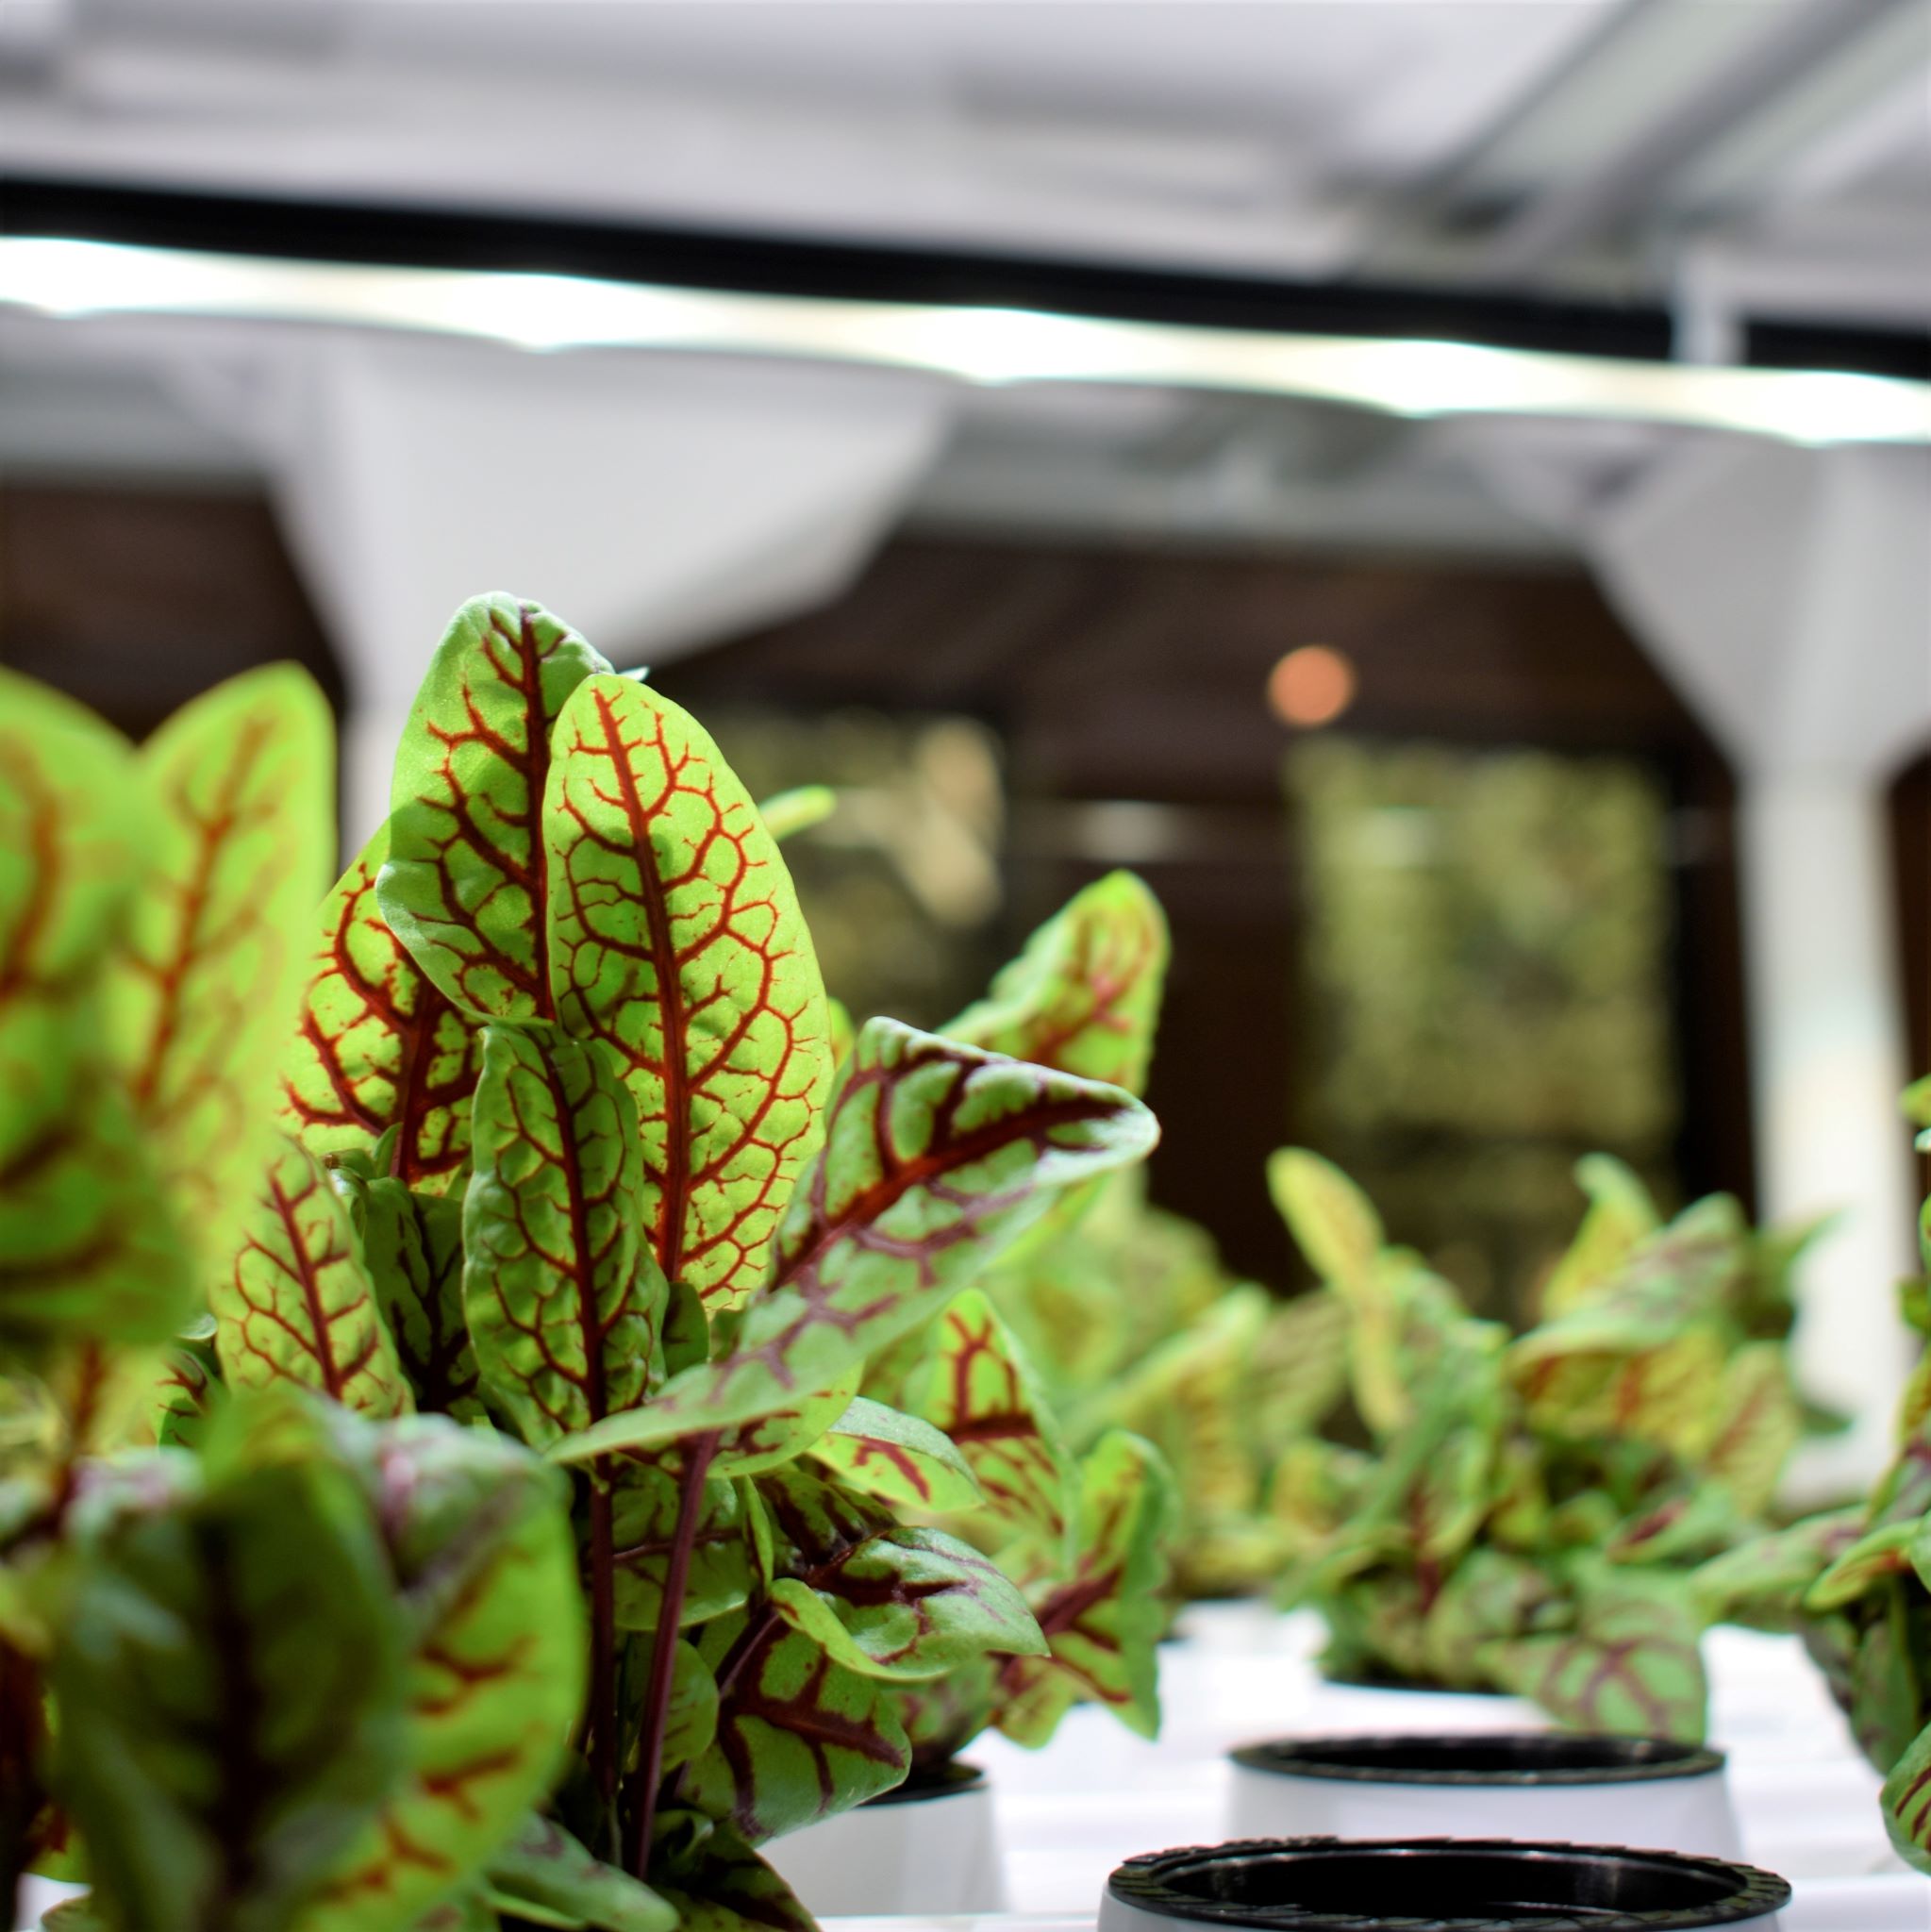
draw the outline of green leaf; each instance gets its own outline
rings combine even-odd
[[[1543,1286],[1540,1302],[1544,1319],[1558,1316],[1581,1305],[1620,1272],[1638,1243],[1655,1232],[1660,1221],[1646,1186],[1631,1168],[1612,1156],[1597,1153],[1584,1157],[1576,1165],[1575,1177],[1590,1202],[1577,1234]]]
[[[1704,1465],[1708,1475],[1723,1482],[1743,1515],[1759,1515],[1768,1510],[1789,1457],[1803,1434],[1803,1413],[1791,1381],[1786,1352],[1781,1343],[1766,1341],[1745,1344],[1733,1355],[1724,1371],[1720,1407],[1722,1421]]]
[[[860,1381],[861,1370],[854,1366],[827,1389],[817,1391],[782,1408],[733,1427],[721,1436],[711,1468],[718,1473],[747,1477],[791,1462],[819,1443],[848,1408]]]
[[[474,1170],[464,1203],[464,1298],[476,1357],[486,1383],[533,1444],[552,1443],[641,1401],[667,1289],[640,1235],[641,1164],[634,1107],[598,1045],[574,1041],[554,1025],[493,1023],[484,1028],[484,1063],[474,1108]]]
[[[119,1932],[283,1932],[389,1791],[403,1765],[402,1674],[405,1627],[359,1487],[348,1469],[317,1456],[251,1467],[246,1447],[253,1414],[225,1416],[199,1492],[146,1509],[128,1507],[93,1528],[75,1557],[49,1678],[61,1714],[54,1789],[86,1838],[94,1885]]]
[[[1079,1476],[1057,1424],[1015,1338],[982,1291],[969,1288],[940,1317],[932,1354],[910,1405],[955,1444],[976,1479],[987,1513],[1008,1534],[1036,1534],[1063,1548],[1074,1532]]]
[[[192,1242],[211,1266],[225,1266],[273,1145],[275,1091],[269,1073],[292,1025],[305,975],[301,941],[324,885],[334,841],[333,733],[328,705],[307,672],[278,663],[230,679],[175,713],[144,745],[140,760],[149,791],[145,844],[153,858],[133,906],[126,953],[111,987],[112,1033],[137,1115]]]
[[[653,1365],[653,1380],[659,1382],[707,1360],[711,1352],[711,1329],[700,1295],[687,1284],[671,1282],[658,1337],[661,1363]]]
[[[1411,1386],[1452,1331],[1468,1318],[1454,1291],[1407,1253],[1387,1247],[1385,1233],[1372,1203],[1338,1167],[1305,1149],[1280,1149],[1271,1158],[1267,1174],[1274,1204],[1316,1274],[1345,1302],[1351,1317],[1350,1367],[1356,1403],[1373,1433],[1386,1437],[1402,1426],[1412,1413]]]
[[[1872,1494],[1870,1511],[1871,1526],[1917,1520],[1931,1510],[1931,1410],[1917,1416],[1902,1433],[1897,1455]]]
[[[376,880],[389,854],[391,829],[385,823],[324,902],[300,1020],[281,1063],[281,1116],[283,1127],[319,1158],[371,1149],[393,1128],[393,1175],[414,1189],[433,1194],[459,1193],[467,1171],[470,1104],[480,1068],[480,1041],[475,1027],[425,975],[382,917],[376,903]]]
[[[1839,1554],[1857,1539],[1864,1512],[1861,1506],[1807,1518],[1784,1529],[1756,1539],[1702,1564],[1691,1574],[1691,1585],[1699,1614],[1706,1624],[1737,1623],[1757,1628],[1787,1632],[1796,1625],[1806,1594]]]
[[[1388,1441],[1373,1474],[1356,1502],[1347,1528],[1348,1568],[1389,1557],[1437,1567],[1451,1562],[1473,1541],[1490,1503],[1505,1415],[1501,1368],[1506,1333],[1498,1325],[1464,1319],[1412,1389],[1413,1412],[1406,1427]]]
[[[574,691],[558,722],[545,815],[553,946],[550,969],[558,1017],[573,1031],[608,1048],[634,1101],[643,1139],[643,1206],[653,1249],[666,1275],[694,1285],[711,1307],[739,1306],[760,1283],[783,1211],[809,1152],[832,1067],[824,987],[787,870],[750,797],[699,724],[652,690],[623,677],[591,676]]]
[[[110,1336],[133,1343],[166,1341],[186,1314],[192,1284],[187,1255],[125,1093],[105,1063],[103,984],[130,911],[145,818],[130,748],[84,709],[25,679],[0,670],[0,1346],[39,1354],[62,1339]]]
[[[1021,956],[998,973],[987,996],[941,1029],[947,1036],[983,1049],[1143,1093],[1170,947],[1166,922],[1157,898],[1134,874],[1118,870],[1084,889],[1029,938]]]
[[[759,802],[757,810],[772,839],[781,841],[806,832],[831,816],[838,807],[838,792],[825,785],[808,785],[789,790]]]
[[[486,1873],[491,1903],[506,1913],[529,1913],[538,1923],[585,1932],[671,1932],[680,1922],[674,1904],[622,1871],[599,1861],[552,1820],[531,1816],[517,1834],[490,1858]]]
[[[1271,1462],[1288,1444],[1318,1427],[1341,1400],[1348,1387],[1349,1314],[1346,1303],[1331,1289],[1315,1289],[1273,1305],[1253,1353],[1250,1398],[1256,1407],[1250,1421],[1264,1457]]]
[[[919,1418],[862,1396],[853,1399],[839,1421],[807,1452],[844,1488],[934,1513],[971,1509],[982,1501],[982,1492],[970,1462],[944,1433]]]
[[[469,1333],[463,1291],[463,1206],[460,1201],[410,1191],[399,1178],[367,1179],[340,1168],[335,1178],[350,1208],[362,1256],[387,1329],[418,1408],[472,1422],[487,1419],[480,1393],[480,1373]]]
[[[1704,1734],[1707,1689],[1699,1650],[1700,1628],[1682,1579],[1586,1564],[1578,1568],[1574,1628],[1564,1632],[1523,1637],[1484,1645],[1478,1656],[1483,1666],[1504,1688],[1532,1698],[1566,1728],[1700,1741]]]
[[[1880,1798],[1889,1836],[1899,1854],[1918,1870],[1931,1875],[1931,1725],[1927,1725],[1895,1762],[1885,1784]]]
[[[674,1647],[672,1687],[666,1711],[661,1761],[667,1771],[675,1769],[708,1749],[716,1734],[719,1697],[717,1684],[707,1665],[694,1644],[680,1639]]]
[[[283,1137],[241,1226],[240,1250],[211,1286],[209,1299],[218,1324],[216,1341],[225,1380],[233,1390],[262,1390],[279,1382],[296,1383],[375,1416],[394,1416],[411,1408],[412,1399],[357,1247],[349,1209],[313,1157]]]
[[[1369,1281],[1387,1238],[1373,1204],[1339,1167],[1307,1149],[1290,1148],[1276,1151],[1268,1162],[1268,1183],[1273,1202],[1305,1257],[1321,1278],[1347,1290]]]
[[[774,1871],[753,1852],[731,1827],[720,1825],[706,1835],[700,1852],[677,1865],[662,1888],[665,1900],[675,1909],[679,1932],[819,1932],[816,1924]]]
[[[770,1591],[770,1606],[784,1622],[812,1639],[841,1666],[869,1675],[904,1679],[932,1678],[987,1652],[1044,1656],[1045,1641],[1018,1588],[978,1551],[936,1530],[902,1527],[882,1504],[790,1469],[768,1474],[759,1488],[774,1519],[779,1573]]]
[[[1318,1659],[1323,1674],[1332,1681],[1462,1688],[1490,1688],[1474,1653],[1437,1659],[1428,1641],[1432,1607],[1413,1572],[1388,1566],[1350,1578],[1345,1589],[1319,1601],[1328,1629],[1328,1641]],[[1450,1666],[1445,1675],[1437,1674],[1440,1661]]]
[[[1080,1435],[1099,1417],[1140,1433],[1157,1447],[1173,1471],[1188,1505],[1188,1527],[1198,1538],[1243,1516],[1257,1501],[1259,1472],[1250,1436],[1257,1348],[1268,1320],[1268,1299],[1258,1288],[1241,1287],[1227,1292],[1201,1317],[1152,1349],[1109,1391],[1097,1395],[1080,1413]]]
[[[1912,1639],[1911,1617],[1903,1590],[1891,1588],[1878,1616],[1861,1627],[1850,1663],[1848,1714],[1853,1734],[1868,1760],[1881,1774],[1889,1775],[1925,1723],[1923,1690],[1920,1675],[1921,1648]]]
[[[612,1532],[614,1551],[616,1621],[623,1629],[654,1630],[661,1620],[663,1589],[680,1501],[680,1484],[675,1468],[654,1462],[624,1460],[612,1472]],[[756,1587],[748,1513],[758,1506],[746,1485],[714,1478],[707,1483],[695,1528],[680,1625],[698,1624],[742,1607]]]
[[[747,1622],[742,1612],[706,1625],[698,1644],[720,1690],[717,1737],[710,1748],[685,1767],[678,1789],[711,1818],[728,1822],[753,1842],[816,1822],[899,1784],[909,1765],[909,1747],[884,1682],[841,1667],[816,1642],[770,1614]]]
[[[1885,1524],[1863,1536],[1839,1554],[1811,1586],[1804,1600],[1805,1608],[1815,1615],[1840,1608],[1879,1590],[1895,1577],[1912,1572],[1912,1555],[1922,1525],[1906,1521]]]
[[[182,1343],[167,1351],[150,1398],[152,1424],[156,1442],[162,1447],[198,1448],[204,1441],[209,1422],[225,1398],[225,1388],[220,1378],[217,1354],[211,1342]]]
[[[529,1807],[548,1794],[582,1702],[587,1638],[565,1484],[558,1472],[506,1438],[434,1417],[414,1417],[377,1430],[337,1423],[347,1453],[361,1467],[411,1633],[406,1678],[406,1757],[402,1778],[331,1875],[321,1900],[296,1922],[295,1932],[360,1932],[375,1912],[384,1924],[404,1924],[444,1898],[502,1843]]]
[[[718,1359],[672,1378],[645,1408],[578,1436],[552,1452],[571,1461],[756,1420],[836,1383],[846,1372],[933,1313],[1046,1208],[1053,1191],[1144,1157],[1157,1137],[1152,1116],[1124,1091],[986,1055],[884,1020],[873,1020],[859,1037],[849,1074],[831,1109],[826,1143],[791,1203],[768,1291],[745,1309],[736,1343]]]
[[[610,667],[581,637],[537,606],[493,592],[458,608],[429,665],[398,749],[392,783],[390,853],[376,878],[380,914],[424,973],[457,1008],[482,1019],[553,1017],[547,920],[548,867],[542,826],[553,728],[572,691],[587,677]]]
[[[999,1728],[1023,1745],[1043,1745],[1071,1704],[1086,1699],[1102,1705],[1140,1736],[1157,1736],[1159,1724],[1157,1646],[1168,1621],[1161,1592],[1166,1570],[1162,1545],[1174,1509],[1173,1480],[1149,1444],[1123,1430],[1103,1437],[1082,1464],[1081,1544],[1069,1574],[1044,1551],[1007,1567],[1024,1590],[1051,1652],[1045,1658],[1013,1657],[1001,1667]]]
[[[1735,1201],[1718,1195],[1696,1204],[1665,1227],[1638,1242],[1613,1274],[1592,1286],[1588,1298],[1523,1337],[1512,1351],[1514,1372],[1535,1428],[1569,1439],[1615,1434],[1651,1442],[1695,1462],[1707,1453],[1723,1416],[1709,1400],[1709,1390],[1723,1374],[1728,1350],[1726,1297],[1743,1275],[1747,1233]]]
[[[1740,1543],[1750,1526],[1738,1511],[1728,1490],[1719,1482],[1676,1491],[1659,1502],[1651,1502],[1620,1525],[1604,1546],[1604,1554],[1615,1564],[1667,1564],[1675,1569],[1695,1565]]]
[[[1444,1684],[1465,1680],[1480,1645],[1527,1635],[1545,1612],[1559,1603],[1559,1588],[1554,1578],[1537,1563],[1480,1545],[1452,1569],[1424,1617],[1420,1637],[1426,1674]]]
[[[912,1778],[942,1770],[993,1723],[999,1704],[999,1659],[986,1656],[973,1660],[941,1677],[895,1687],[897,1710],[912,1752]]]
[[[1600,1337],[1560,1332],[1573,1324],[1579,1329],[1603,1304],[1590,1304],[1571,1317],[1524,1335],[1511,1349],[1511,1369],[1533,1427],[1552,1438],[1577,1441],[1611,1435],[1656,1445],[1694,1463],[1708,1456],[1723,1417],[1710,1396],[1725,1375],[1727,1349],[1722,1332],[1706,1323],[1684,1327],[1654,1346],[1612,1337],[1605,1329]]]
[[[1312,1438],[1291,1445],[1278,1460],[1269,1484],[1267,1502],[1271,1521],[1282,1531],[1285,1552],[1297,1565],[1283,1580],[1282,1598],[1288,1607],[1299,1600],[1311,1578],[1311,1569],[1329,1554],[1337,1540],[1353,1522],[1361,1500],[1374,1477],[1376,1461],[1359,1451]]]

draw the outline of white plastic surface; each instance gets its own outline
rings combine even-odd
[[[983,1784],[912,1801],[860,1807],[780,1839],[764,1848],[764,1855],[813,1915],[894,1915],[916,1909],[947,1913],[998,1912],[1007,1902],[993,1797]]]
[[[1325,1686],[1313,1667],[1323,1633],[1315,1620],[1253,1605],[1198,1606],[1183,1617],[1180,1640],[1161,1651],[1166,1725],[1157,1744],[1135,1738],[1095,1707],[1074,1709],[1045,1751],[1027,1753],[994,1736],[977,1741],[970,1754],[991,1774],[999,1851],[987,1856],[1015,1910],[1010,1914],[938,1916],[929,1891],[916,1916],[865,1918],[866,1932],[1092,1932],[1105,1882],[1114,1867],[1136,1854],[1228,1837],[1232,1746],[1269,1736],[1341,1729],[1336,1714],[1374,1702],[1356,1729],[1421,1730],[1440,1700]],[[1903,1869],[1889,1846],[1876,1800],[1879,1781],[1860,1758],[1819,1676],[1795,1641],[1719,1629],[1704,1644],[1711,1683],[1711,1740],[1729,1753],[1730,1788],[1747,1859],[1791,1879],[1795,1894],[1777,1932],[1931,1932],[1931,1883]],[[1464,1699],[1478,1711],[1504,1700]]]
[[[1329,1835],[1359,1839],[1442,1836],[1597,1842],[1736,1859],[1743,1847],[1722,1769],[1698,1775],[1541,1788],[1460,1786],[1310,1777],[1235,1764],[1232,1768],[1226,1835],[1233,1838]]]

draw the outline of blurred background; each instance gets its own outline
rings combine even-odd
[[[1484,1309],[1514,1316],[1581,1208],[1570,1170],[1591,1148],[1623,1155],[1673,1204],[1722,1188],[1770,1218],[1844,1210],[1807,1265],[1801,1346],[1813,1393],[1865,1419],[1827,1451],[1840,1474],[1872,1466],[1907,1356],[1889,1309],[1920,1190],[1894,1097],[1931,1042],[1931,0],[1279,0],[1279,4],[652,4],[630,0],[0,0],[0,660],[63,687],[137,735],[218,677],[271,658],[307,662],[341,711],[344,837],[359,841],[385,809],[388,751],[449,608],[493,586],[543,601],[701,715],[757,792],[828,781],[842,804],[791,853],[830,984],[855,1009],[938,1024],[1078,884],[1126,864],[1166,903],[1176,949],[1151,1100],[1166,1124],[1154,1196],[1205,1223],[1234,1267],[1286,1291],[1299,1279],[1260,1179],[1265,1154],[1292,1138],[1338,1158]]]

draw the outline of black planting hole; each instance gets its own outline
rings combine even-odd
[[[1242,1748],[1232,1754],[1239,1764],[1257,1771],[1342,1781],[1497,1785],[1587,1785],[1628,1783],[1708,1774],[1723,1769],[1722,1755],[1697,1746],[1642,1738],[1544,1733],[1328,1738],[1281,1740]]]

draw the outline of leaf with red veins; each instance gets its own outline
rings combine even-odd
[[[1611,1732],[1697,1742],[1704,1737],[1707,1687],[1699,1647],[1701,1629],[1687,1577],[1616,1567],[1592,1559],[1578,1569],[1574,1627],[1566,1631],[1515,1637],[1482,1644],[1476,1654],[1479,1666],[1500,1688],[1533,1699],[1564,1728],[1598,1733]]]
[[[399,1596],[410,1614],[413,1641],[405,1665],[405,1774],[291,1932],[358,1932],[370,1924],[407,1925],[467,1880],[552,1788],[583,1697],[586,1637],[567,1488],[555,1472],[502,1435],[415,1416],[376,1430],[341,1428],[345,1450],[364,1474]]]
[[[132,904],[144,817],[133,751],[92,713],[25,679],[0,671],[0,1346],[39,1354],[67,1340],[107,1336],[130,1343],[164,1341],[186,1317],[194,1284],[191,1268],[123,1086],[103,1054],[105,979]]]
[[[982,1291],[972,1288],[960,1295],[939,1319],[933,1353],[909,1406],[955,1444],[979,1483],[985,1508],[1008,1535],[1034,1535],[1063,1548],[1074,1530],[1079,1481],[1076,1467],[1015,1336]]]
[[[519,1924],[542,1913],[540,1923],[588,1928],[600,1932],[670,1932],[691,1924],[670,1902],[621,1870],[597,1860],[574,1839],[550,1820],[532,1815],[510,1840],[491,1856],[486,1869],[486,1893],[492,1908],[487,1922],[491,1932],[498,1926],[497,1909]],[[817,1932],[815,1925],[805,1920],[795,1932]]]
[[[244,1222],[239,1249],[211,1289],[209,1302],[217,1324],[216,1345],[225,1379],[231,1390],[257,1390],[290,1381],[320,1391],[335,1401],[375,1417],[396,1417],[414,1405],[355,1238],[349,1208],[311,1154],[285,1139],[266,1171]]]
[[[1057,1191],[1144,1157],[1158,1136],[1151,1113],[1124,1091],[986,1054],[883,1019],[866,1026],[829,1115],[824,1146],[793,1194],[767,1291],[745,1307],[734,1342],[715,1359],[674,1374],[643,1407],[557,1445],[552,1454],[569,1462],[731,1427],[796,1406],[803,1397],[830,1388],[879,1349],[932,1315],[1043,1212]]]
[[[987,996],[941,1029],[948,1036],[994,1052],[1115,1085],[1139,1095],[1144,1091],[1170,948],[1165,914],[1147,886],[1131,872],[1116,871],[1084,889],[1029,938],[1022,955],[998,973]]]
[[[459,1192],[466,1176],[470,1106],[481,1058],[476,1027],[449,1003],[382,919],[375,897],[376,878],[388,855],[390,831],[383,826],[324,902],[305,1002],[281,1070],[281,1120],[285,1129],[321,1158],[372,1149],[390,1128],[397,1129],[392,1173],[410,1187],[431,1193]]]
[[[403,1697],[408,1631],[361,1482],[316,1441],[323,1404],[298,1405],[291,1392],[227,1406],[199,1456],[175,1451],[117,1459],[88,1470],[63,1527],[59,1642],[54,1645],[47,1684],[58,1712],[49,1784],[82,1838],[101,1918],[121,1932],[205,1932],[294,1927],[304,1906],[392,1790],[407,1760]],[[360,1419],[333,1408],[335,1422],[357,1426]]]
[[[683,1834],[694,1847],[673,1862],[658,1887],[674,1913],[678,1932],[820,1932],[816,1922],[769,1864],[756,1855],[729,1824]],[[631,1926],[609,1920],[610,1932],[632,1932]],[[687,1821],[674,1815],[666,1823],[673,1832]],[[639,1926],[635,1932],[656,1932],[656,1927]]]
[[[711,1465],[713,1473],[741,1477],[757,1474],[791,1462],[823,1441],[847,1411],[856,1393],[861,1371],[854,1367],[829,1388],[807,1395],[783,1409],[775,1410],[724,1431],[719,1438]]]
[[[333,730],[326,701],[305,671],[280,663],[233,678],[176,712],[143,747],[140,759],[149,791],[151,860],[133,908],[126,952],[110,989],[113,1034],[133,1105],[191,1239],[214,1268],[225,1260],[275,1141],[273,1066],[293,1023],[306,973],[302,945],[334,846]]]
[[[842,1487],[934,1514],[979,1507],[985,1498],[970,1462],[942,1432],[921,1419],[865,1397],[857,1397],[808,1452]]]
[[[1739,1510],[1748,1516],[1767,1515],[1787,1460],[1803,1435],[1803,1411],[1791,1382],[1786,1347],[1765,1340],[1740,1347],[1725,1367],[1720,1401],[1723,1422],[1706,1458],[1706,1473],[1726,1486]]]
[[[180,1344],[167,1351],[148,1399],[155,1441],[161,1447],[199,1448],[211,1420],[227,1396],[212,1344],[199,1341]]]
[[[1168,1619],[1161,1593],[1167,1571],[1163,1545],[1174,1512],[1174,1481],[1150,1443],[1117,1429],[1103,1437],[1082,1464],[1081,1544],[1070,1575],[1057,1565],[1056,1553],[1037,1543],[1004,1559],[1024,1589],[1052,1654],[1044,1657],[1013,1657],[1000,1668],[998,1728],[1016,1741],[1033,1747],[1045,1743],[1067,1708],[1079,1700],[1101,1704],[1137,1734],[1153,1738],[1158,1730],[1157,1646]]]
[[[909,1745],[893,1708],[891,1685],[837,1664],[819,1644],[772,1615],[759,1612],[752,1623],[742,1612],[707,1624],[697,1639],[699,1652],[717,1678],[720,1694],[716,1737],[708,1748],[683,1768],[677,1786],[681,1798],[715,1819],[729,1823],[754,1842],[817,1822],[898,1785],[910,1765]]]
[[[1890,1769],[1880,1797],[1891,1841],[1900,1855],[1919,1871],[1931,1875],[1931,1725],[1924,1727]]]
[[[654,1631],[662,1620],[663,1595],[682,1500],[682,1489],[674,1458],[668,1464],[623,1457],[611,1465],[614,1621],[621,1630]],[[749,1484],[715,1479],[707,1481],[692,1532],[680,1625],[695,1625],[741,1607],[758,1586],[752,1514],[759,1507]]]
[[[584,640],[550,613],[500,592],[468,601],[458,610],[431,661],[398,749],[391,790],[391,848],[375,883],[380,913],[428,978],[460,1009],[479,1018],[553,1017],[546,924],[547,861],[541,825],[554,725],[572,691],[588,676],[610,668]]]
[[[599,1045],[572,1039],[551,1023],[493,1023],[484,1029],[483,1068],[474,1108],[474,1173],[464,1203],[464,1295],[469,1326],[486,1386],[534,1445],[548,1444],[629,1408],[644,1396],[655,1335],[667,1297],[666,1284],[640,1236],[641,1165],[634,1106]]]
[[[345,1168],[335,1170],[336,1184],[348,1201],[363,1260],[417,1407],[472,1423],[489,1420],[480,1393],[480,1373],[469,1332],[463,1291],[463,1203],[411,1191],[399,1180],[386,1177],[372,1180]]]
[[[900,1525],[888,1507],[792,1468],[769,1473],[758,1487],[772,1520],[778,1574],[770,1587],[769,1610],[822,1646],[837,1664],[863,1674],[911,1682],[938,1676],[988,1654],[1044,1656],[1047,1644],[1017,1587],[983,1554],[941,1531]]]
[[[626,678],[596,675],[575,689],[558,723],[545,813],[552,940],[550,970],[559,1021],[611,1049],[635,1104],[643,1139],[644,1205],[653,1250],[666,1275],[693,1285],[712,1309],[740,1306],[761,1282],[780,1219],[811,1148],[832,1066],[827,1009],[818,967],[785,863],[757,808],[701,725],[650,689]]]

